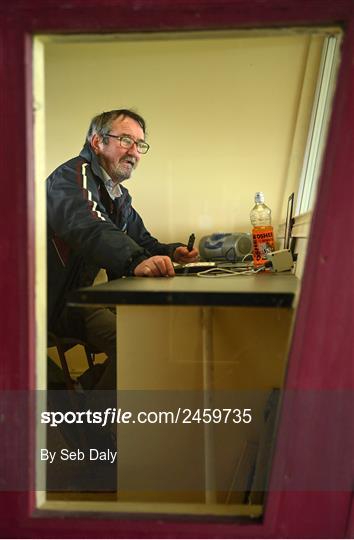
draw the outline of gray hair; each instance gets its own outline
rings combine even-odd
[[[113,110],[96,115],[91,121],[86,137],[86,141],[90,143],[94,134],[100,135],[104,144],[108,144],[108,137],[105,136],[110,130],[114,121],[120,116],[132,118],[134,120],[142,127],[145,136],[146,128],[146,124],[144,119],[138,114],[132,110],[126,109],[116,109],[118,110]]]

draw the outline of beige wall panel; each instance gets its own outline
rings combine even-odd
[[[183,390],[199,390],[203,389],[202,360],[201,309],[196,307],[184,307],[127,306],[118,308],[119,389],[124,390],[134,389]],[[263,308],[213,308],[213,322],[214,388],[219,390],[240,389],[260,390],[281,386],[287,356],[293,313],[291,309]],[[134,328],[134,337],[130,336],[132,327]]]
[[[285,370],[293,317],[293,310],[276,308],[216,308],[214,312],[214,326],[213,330],[214,344],[214,388],[219,389],[249,390],[254,391],[281,387]]]
[[[180,390],[187,390],[202,389],[201,341],[198,308],[165,307],[147,306],[118,307],[118,354],[119,358],[118,367],[118,374],[119,388],[123,390],[135,389]]]
[[[142,160],[132,179],[126,182],[134,198],[135,205],[153,234],[166,241],[185,240],[192,230],[199,237],[210,232],[249,230],[249,214],[255,190],[263,190],[272,209],[275,225],[279,222],[284,189],[308,54],[309,36],[294,33],[290,35],[186,39],[158,39],[89,43],[58,42],[46,44],[46,126],[47,140],[46,169],[48,173],[60,163],[79,152],[91,117],[101,111],[119,107],[135,107],[147,120],[150,151]],[[304,111],[305,126],[309,111]]]

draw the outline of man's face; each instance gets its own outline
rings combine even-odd
[[[98,157],[100,164],[106,171],[113,181],[119,183],[130,178],[132,171],[137,165],[141,157],[137,150],[135,143],[128,149],[122,147],[119,140],[111,137],[107,137],[107,144],[104,144],[98,135],[94,135],[91,144],[94,151]],[[109,133],[116,136],[127,135],[131,137],[134,141],[144,140],[144,132],[140,125],[133,119],[129,117],[124,117],[120,116],[113,122]]]

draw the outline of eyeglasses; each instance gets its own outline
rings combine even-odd
[[[111,133],[106,133],[105,136],[106,136],[117,139],[122,147],[128,149],[130,149],[135,143],[138,153],[142,154],[146,154],[148,152],[150,145],[144,141],[140,140],[136,141],[134,139],[127,135],[123,135],[119,136],[110,134]]]

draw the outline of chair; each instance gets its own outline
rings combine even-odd
[[[75,382],[71,377],[66,356],[65,353],[77,345],[81,345],[85,351],[87,363],[89,369],[94,367],[95,354],[100,352],[89,345],[88,343],[76,338],[66,337],[61,337],[49,331],[48,336],[48,340],[47,347],[56,347],[61,365],[66,386],[68,390],[75,390]]]
[[[48,387],[47,400],[49,410],[60,411],[64,414],[68,411],[83,411],[89,407],[88,395],[76,386],[74,381],[71,377],[66,356],[66,352],[77,345],[81,345],[85,349],[86,358],[89,369],[95,369],[101,365],[99,363],[95,364],[95,355],[103,351],[96,349],[85,342],[76,338],[65,337],[61,337],[51,332],[48,332],[47,347],[56,347],[61,365],[62,371],[59,376],[61,380],[61,388]],[[60,432],[69,447],[73,450],[79,448],[85,449],[98,448],[116,450],[116,441],[112,439],[112,432],[108,429],[102,430],[102,429],[82,422],[71,424],[64,423],[60,424]],[[91,484],[91,476],[81,473],[74,482],[79,482],[73,489],[82,492],[84,484],[87,491],[86,481],[89,478]],[[53,431],[48,425],[47,430],[47,440],[53,440]],[[53,365],[59,373],[60,367],[52,361]],[[115,475],[110,475],[109,480],[115,482]],[[71,478],[65,482],[69,482],[71,486],[73,481]],[[63,380],[66,387],[66,390],[63,389]],[[48,444],[56,444],[54,437],[54,442]],[[85,461],[84,466],[89,467]]]

